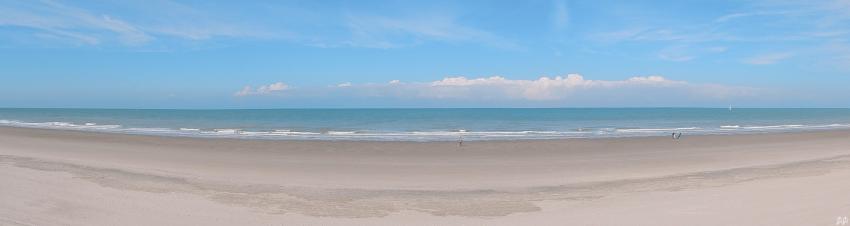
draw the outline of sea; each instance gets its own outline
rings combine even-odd
[[[681,133],[685,136],[707,134],[741,134],[850,129],[850,109],[836,108],[611,108],[524,108],[376,109],[275,109],[201,110],[137,109],[50,109],[0,108],[0,126],[104,132],[112,133],[191,137],[296,140],[357,140],[380,141],[432,141],[487,140],[568,139],[657,136],[670,136],[674,133]]]

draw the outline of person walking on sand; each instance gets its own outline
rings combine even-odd
[[[681,135],[682,137],[682,132],[673,132],[671,136],[672,136],[672,139],[676,140],[680,139]]]
[[[467,132],[465,131],[467,130],[461,130],[457,131],[459,132],[458,142],[458,146],[461,147],[463,146],[463,133]]]

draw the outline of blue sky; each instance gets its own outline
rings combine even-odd
[[[724,107],[728,105],[760,107],[850,107],[850,20],[850,0],[803,1],[781,0],[725,1],[272,1],[28,1],[0,0],[0,107],[217,108],[342,107],[620,107],[675,106]]]

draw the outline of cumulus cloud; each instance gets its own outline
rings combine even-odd
[[[511,79],[500,76],[470,78],[462,76],[447,77],[439,80],[424,82],[403,82],[397,79],[386,83],[343,84],[332,86],[301,89],[287,93],[286,97],[308,99],[312,98],[335,99],[366,98],[373,100],[389,99],[394,100],[436,101],[442,102],[505,103],[549,103],[594,105],[598,103],[607,103],[625,106],[632,106],[638,104],[654,104],[663,105],[671,101],[682,104],[686,104],[693,100],[720,100],[725,101],[733,98],[751,96],[758,90],[754,88],[730,86],[715,84],[698,84],[685,81],[673,80],[657,75],[632,77],[620,80],[599,80],[587,79],[579,74],[567,74],[569,75],[550,77],[546,76],[535,79]],[[237,96],[273,94],[262,87],[255,90],[247,87],[236,93]]]
[[[245,86],[240,90],[233,94],[236,96],[262,95],[277,93],[291,88],[288,85],[282,82],[277,82],[272,84],[267,85],[263,85],[255,89],[250,86]]]

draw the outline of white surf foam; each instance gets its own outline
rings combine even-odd
[[[0,125],[19,127],[58,129],[157,135],[172,136],[191,136],[217,138],[224,137],[240,138],[279,139],[336,140],[396,140],[419,141],[453,141],[461,137],[465,140],[493,140],[506,139],[510,140],[529,139],[591,138],[618,137],[653,136],[669,135],[669,132],[685,132],[691,134],[729,134],[820,130],[843,128],[850,128],[850,124],[843,124],[839,123],[810,125],[806,124],[760,125],[733,124],[715,126],[695,127],[648,128],[582,128],[565,131],[549,130],[491,131],[480,131],[461,129],[456,130],[428,131],[356,131],[334,130],[324,132],[298,131],[287,129],[265,130],[259,130],[224,128],[210,130],[187,127],[171,128],[149,128],[127,127],[120,125],[99,124],[95,122],[74,123],[58,121],[44,122],[27,122],[5,119],[0,119]]]
[[[626,132],[647,133],[666,132],[670,132],[686,130],[698,130],[702,128],[696,127],[684,127],[682,128],[645,128],[623,129],[616,129],[617,132]]]

